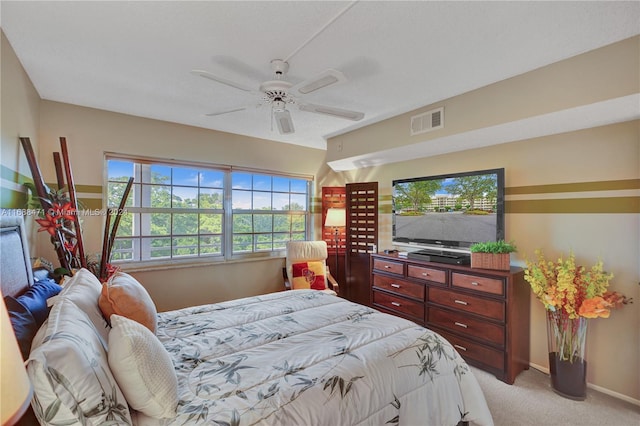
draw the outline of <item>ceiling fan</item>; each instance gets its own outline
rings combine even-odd
[[[289,112],[286,108],[287,104],[297,105],[299,110],[342,118],[354,121],[359,121],[364,117],[364,113],[328,106],[303,102],[292,93],[305,95],[332,85],[346,81],[346,76],[340,71],[329,69],[317,76],[295,85],[285,80],[284,77],[289,68],[289,64],[285,61],[277,59],[271,61],[271,67],[274,73],[274,79],[262,83],[257,90],[202,70],[191,70],[194,74],[258,96],[260,103],[256,106],[270,105],[272,116],[276,123],[280,133],[284,135],[294,133],[295,129]],[[253,105],[247,105],[226,110],[205,114],[209,116],[215,116],[245,110]]]

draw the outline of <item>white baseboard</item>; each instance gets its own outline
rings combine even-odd
[[[632,398],[628,396],[611,390],[591,383],[587,383],[587,387],[595,390],[602,393],[635,405],[640,407],[640,400]],[[530,367],[531,367],[546,374],[550,374],[549,369],[546,367],[541,366],[534,363],[530,363]]]

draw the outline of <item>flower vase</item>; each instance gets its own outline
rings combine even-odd
[[[554,391],[564,397],[575,400],[584,400],[586,396],[586,365],[585,354],[587,323],[587,318],[579,317],[573,319],[560,309],[555,311],[547,311],[547,329],[549,356],[549,363],[551,384]]]

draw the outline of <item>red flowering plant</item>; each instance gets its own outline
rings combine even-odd
[[[583,318],[608,318],[612,309],[619,308],[633,301],[619,292],[607,290],[614,275],[603,270],[603,262],[599,261],[589,269],[576,264],[574,254],[570,253],[567,258],[560,256],[556,262],[545,260],[542,250],[536,250],[537,261],[526,261],[525,279],[530,285],[535,295],[543,304],[548,314],[548,318],[556,324],[549,324],[553,332],[560,358],[572,361],[584,351],[583,345],[586,327],[574,321]]]

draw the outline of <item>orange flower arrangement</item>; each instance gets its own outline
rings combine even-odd
[[[633,302],[618,292],[606,290],[614,275],[604,271],[602,261],[597,262],[591,269],[576,265],[573,252],[566,259],[561,256],[556,262],[546,261],[542,250],[536,250],[537,262],[526,261],[525,279],[530,285],[535,295],[544,305],[547,310],[554,312],[558,310],[567,315],[570,320],[580,317],[591,318],[609,318],[611,310]]]

